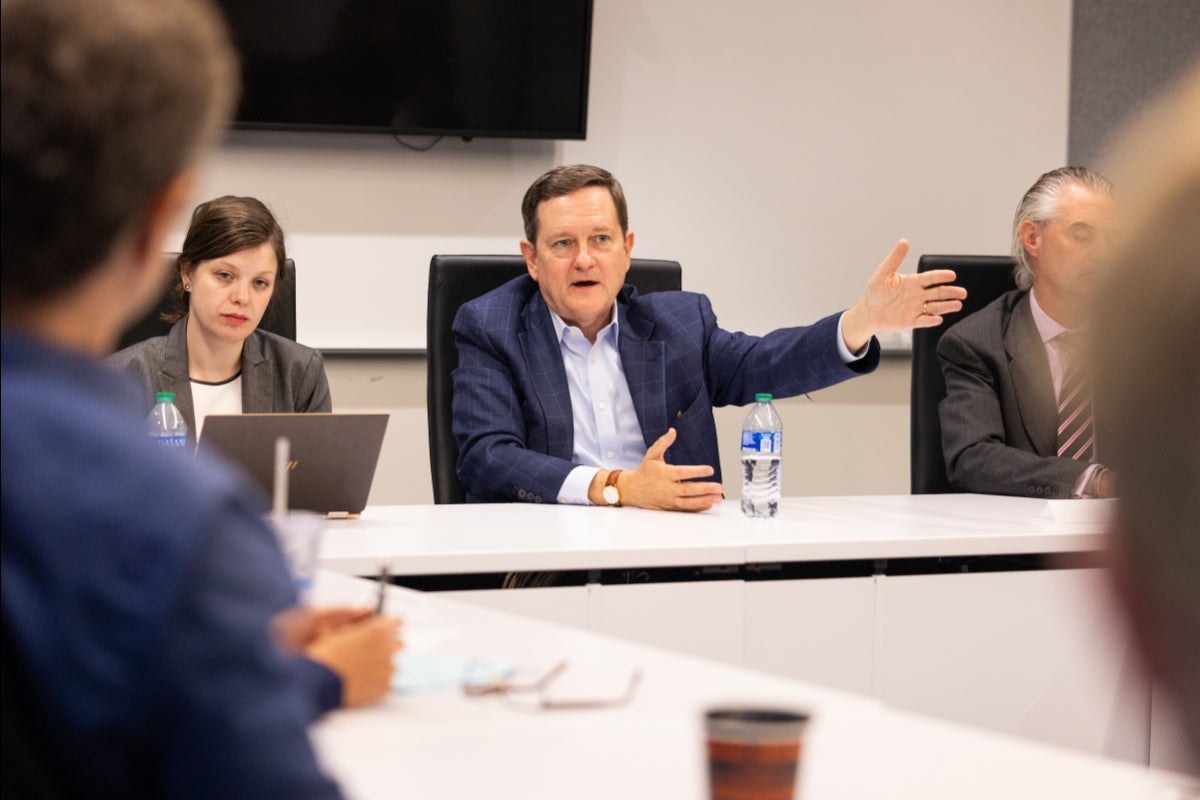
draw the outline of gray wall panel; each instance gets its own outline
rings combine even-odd
[[[1070,163],[1095,167],[1102,156],[1105,145],[1125,119],[1140,108],[1155,92],[1180,74],[1193,59],[1200,58],[1200,0],[1074,0],[1072,26],[1069,139],[1068,151]]]

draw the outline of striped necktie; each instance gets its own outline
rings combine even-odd
[[[1084,374],[1083,361],[1078,351],[1077,335],[1071,331],[1060,335],[1056,340],[1061,344],[1065,355],[1066,369],[1057,407],[1058,426],[1057,430],[1058,456],[1090,462],[1094,456],[1095,444],[1091,398]]]

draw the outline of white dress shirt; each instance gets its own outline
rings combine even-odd
[[[644,457],[646,449],[633,401],[621,364],[618,346],[619,324],[614,306],[613,316],[608,324],[598,332],[595,343],[590,343],[579,327],[569,326],[554,312],[550,312],[559,341],[570,393],[574,433],[573,461],[580,465],[570,472],[560,488],[558,498],[560,503],[589,504],[588,489],[598,469],[635,469]]]

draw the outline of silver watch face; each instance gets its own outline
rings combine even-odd
[[[603,487],[602,492],[603,497],[608,504],[615,505],[619,500],[619,493],[616,487],[612,485],[607,485]]]

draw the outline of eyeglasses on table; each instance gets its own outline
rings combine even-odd
[[[493,696],[499,697],[512,707],[524,710],[569,710],[615,708],[626,705],[633,699],[641,679],[641,670],[632,670],[624,691],[619,695],[604,697],[583,697],[563,698],[551,696],[550,691],[556,682],[567,670],[568,664],[565,660],[559,662],[546,673],[536,678],[498,677],[488,671],[483,663],[467,666],[461,687],[465,696],[477,698]]]

